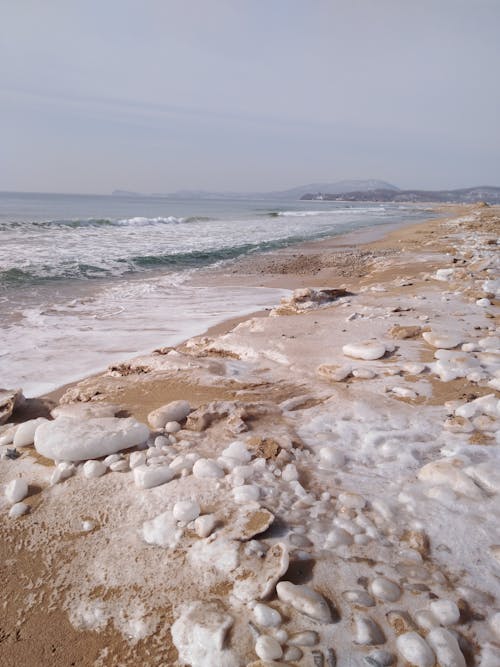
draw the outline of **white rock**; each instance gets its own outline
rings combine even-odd
[[[431,602],[429,606],[432,613],[441,624],[446,626],[455,624],[460,620],[460,612],[458,606],[454,601],[445,599],[439,599]]]
[[[326,541],[329,547],[348,546],[353,543],[353,536],[343,528],[335,527],[327,536]]]
[[[412,375],[419,375],[427,368],[426,364],[417,362],[407,362],[402,365],[402,370]]]
[[[130,454],[129,461],[129,465],[131,469],[132,469],[140,465],[144,465],[146,462],[146,453],[143,451],[135,451]]]
[[[141,489],[147,489],[161,485],[171,480],[174,476],[173,470],[168,466],[163,466],[165,465],[154,467],[142,465],[134,468],[132,472],[133,472],[134,481],[137,487]]]
[[[296,633],[289,638],[288,643],[292,646],[298,646],[311,647],[317,645],[319,642],[319,636],[317,632],[311,631],[305,631],[298,633]]]
[[[361,645],[369,646],[370,645],[377,645],[385,643],[386,640],[384,635],[380,628],[374,620],[368,617],[357,617],[355,624],[356,628],[355,633],[355,643]]]
[[[51,410],[51,416],[55,418],[64,417],[82,420],[86,420],[91,418],[114,417],[116,413],[120,411],[120,406],[107,403],[77,402],[79,403],[65,404],[57,406]]]
[[[317,367],[317,373],[319,376],[332,381],[340,382],[346,379],[351,375],[352,371],[352,366],[344,365],[340,367],[335,367],[325,364]]]
[[[176,433],[181,430],[181,425],[176,421],[170,421],[166,423],[164,428],[166,433],[172,434]]]
[[[282,648],[277,640],[269,636],[259,636],[255,645],[255,651],[257,655],[261,660],[268,661],[277,660],[281,658],[283,654]]]
[[[466,661],[461,651],[457,640],[453,634],[444,628],[433,628],[428,634],[426,638],[427,642],[431,646],[435,653],[440,667],[466,667]]]
[[[221,456],[227,458],[235,459],[241,463],[247,463],[252,459],[252,454],[248,450],[245,444],[239,441],[234,441],[226,448],[222,452]]]
[[[50,484],[53,485],[57,484],[69,478],[75,474],[76,470],[75,466],[68,462],[63,461],[56,466],[51,476],[50,480]]]
[[[357,368],[352,371],[353,378],[354,377],[360,379],[372,379],[377,376],[376,372],[371,369],[367,368]]]
[[[345,356],[366,360],[374,360],[383,357],[387,351],[387,347],[382,342],[368,340],[357,343],[348,343],[342,347],[342,351]]]
[[[193,470],[193,475],[197,478],[210,478],[219,479],[224,477],[224,472],[220,466],[213,460],[204,458],[200,458],[194,463]]]
[[[303,656],[303,653],[298,647],[293,646],[286,648],[283,654],[283,660],[286,662],[295,662],[300,660]]]
[[[132,418],[94,418],[83,422],[65,417],[60,417],[54,421],[42,423],[35,431],[35,448],[41,455],[54,460],[78,461],[102,457],[124,449],[138,445],[146,441],[149,435],[149,429]]]
[[[441,268],[443,269],[439,269],[435,272],[434,276],[437,280],[444,281],[448,281],[452,278],[454,273],[454,269],[452,268]]]
[[[96,460],[87,460],[83,466],[83,473],[86,478],[89,479],[97,478],[105,474],[107,470],[107,466],[103,462]]]
[[[9,511],[9,518],[17,518],[25,514],[29,511],[30,507],[26,504],[22,502],[17,502],[12,505]]]
[[[169,447],[171,443],[170,442],[169,438],[168,438],[164,436],[157,436],[154,441],[154,447],[157,448]]]
[[[399,636],[396,641],[397,648],[402,657],[411,665],[415,667],[434,667],[435,661],[434,653],[425,640],[417,632],[407,632]]]
[[[455,492],[471,498],[479,500],[483,498],[483,494],[479,488],[467,474],[462,470],[463,464],[459,459],[445,458],[433,461],[425,465],[419,470],[418,475],[419,480],[434,485],[445,485],[451,488]]]
[[[342,595],[346,601],[359,606],[370,607],[375,606],[375,601],[366,591],[362,590],[348,590],[344,591]]]
[[[176,521],[171,512],[167,511],[152,519],[143,523],[142,530],[142,535],[146,543],[166,548],[176,548],[182,534],[182,528],[179,528]]]
[[[384,577],[376,577],[371,583],[370,589],[373,595],[378,598],[386,601],[395,602],[401,597],[401,588],[394,582]]]
[[[188,523],[189,522],[194,520],[199,517],[200,511],[200,507],[198,503],[194,501],[187,500],[185,501],[179,501],[174,504],[173,511],[173,515],[176,520]]]
[[[477,300],[476,301],[476,305],[477,305],[484,308],[491,306],[491,303],[489,299],[485,298],[481,298]]]
[[[90,532],[95,526],[94,522],[93,522],[89,520],[86,520],[82,522],[82,531],[86,532]]]
[[[323,465],[334,467],[342,467],[345,463],[345,457],[343,453],[333,447],[329,446],[324,446],[319,450],[319,454],[320,460]]]
[[[299,476],[297,469],[295,465],[290,463],[286,465],[283,469],[281,477],[285,481],[293,481],[298,480]]]
[[[113,464],[123,459],[123,455],[120,453],[117,453],[106,456],[103,461],[103,462],[108,468]]]
[[[117,461],[115,461],[109,465],[109,469],[113,472],[126,472],[130,471],[130,469],[129,462],[125,459],[121,459]]]
[[[459,336],[451,334],[433,332],[433,331],[422,332],[422,336],[427,343],[432,346],[436,348],[443,349],[451,349],[456,347],[461,344],[462,340]]]
[[[17,503],[24,499],[28,494],[28,485],[24,479],[17,478],[12,480],[6,485],[5,492],[5,496],[8,501],[13,504]]]
[[[47,422],[48,420],[44,418],[36,418],[38,419],[33,419],[20,424],[17,428],[14,435],[13,442],[15,447],[21,447],[33,445],[36,430],[41,424]]]
[[[243,504],[251,502],[258,501],[260,497],[260,488],[255,485],[244,485],[233,488],[233,495],[235,502],[239,504]]]
[[[208,537],[212,532],[215,526],[216,522],[215,516],[212,514],[209,514],[200,516],[195,520],[194,525],[195,531],[198,536],[202,538]]]
[[[299,612],[324,623],[330,623],[332,620],[331,612],[327,602],[321,595],[312,589],[305,585],[296,585],[291,582],[286,581],[282,581],[277,584],[276,589],[278,597],[284,603],[289,604]]]
[[[496,638],[500,640],[500,612],[493,613],[489,620],[489,625],[496,637]]]
[[[416,611],[413,616],[414,620],[415,620],[419,627],[427,631],[439,625],[439,622],[430,610],[422,609]]]
[[[275,627],[279,626],[282,622],[282,618],[279,612],[271,607],[262,603],[257,603],[253,608],[253,614],[255,619],[258,624],[264,627]]]
[[[177,400],[156,409],[148,414],[148,423],[155,429],[163,429],[168,422],[181,422],[188,416],[191,411],[191,406],[186,400]]]
[[[366,501],[361,495],[354,493],[347,492],[343,492],[339,494],[338,499],[339,503],[344,507],[354,509],[361,509],[366,506]]]

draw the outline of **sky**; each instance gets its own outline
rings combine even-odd
[[[306,183],[355,178],[379,178],[403,187],[442,188],[500,184],[500,0],[199,0],[0,0],[0,190],[106,193],[118,188],[142,192],[170,192],[180,189],[259,191],[282,189]]]

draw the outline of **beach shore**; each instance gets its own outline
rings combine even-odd
[[[387,230],[364,231],[251,257],[200,275],[200,283],[293,289],[274,309],[227,321],[173,348],[161,348],[17,407],[0,428],[0,535],[3,600],[0,609],[0,652],[2,665],[190,665],[200,667],[251,665],[357,666],[402,664],[494,667],[500,663],[500,544],[498,498],[500,491],[500,340],[497,333],[500,286],[498,247],[499,207],[449,206],[428,222]],[[27,495],[20,497],[8,487],[16,478],[27,482]]]

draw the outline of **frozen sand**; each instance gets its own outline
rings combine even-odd
[[[87,478],[81,464],[54,485],[54,467],[27,445],[18,459],[0,460],[1,483],[20,477],[30,485],[28,515],[8,519],[11,501],[3,500],[2,540],[7,565],[5,584],[11,600],[3,626],[10,629],[5,651],[12,664],[28,664],[33,655],[50,655],[50,642],[56,647],[51,664],[64,664],[70,654],[82,664],[257,665],[259,659],[299,665],[387,665],[406,659],[418,664],[494,666],[498,664],[499,573],[498,496],[500,492],[497,311],[498,247],[495,240],[499,212],[493,209],[462,210],[459,218],[404,230],[372,245],[359,270],[341,278],[320,244],[304,252],[311,273],[286,275],[287,256],[258,258],[240,279],[306,286],[271,313],[186,342],[178,348],[136,358],[117,371],[81,382],[63,395],[62,403],[84,400],[89,407],[110,400],[146,424],[147,414],[174,399],[188,399],[193,410],[177,429],[151,432],[150,448],[108,456],[104,476]],[[343,352],[370,340],[385,348],[383,356],[363,360]],[[133,483],[140,467],[171,481],[144,490]],[[329,301],[319,287],[347,290]],[[55,637],[53,623],[65,629]],[[17,619],[21,640],[14,642]],[[452,335],[459,346],[448,348]],[[9,426],[0,435],[9,439]]]

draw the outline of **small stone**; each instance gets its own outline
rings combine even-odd
[[[165,425],[164,429],[166,433],[172,434],[176,433],[181,430],[181,425],[176,421],[170,421],[165,424]]]
[[[179,501],[174,504],[173,511],[173,515],[176,520],[181,521],[187,523],[194,520],[198,518],[200,513],[200,507],[198,503],[194,501]]]
[[[109,465],[109,469],[114,472],[128,472],[130,469],[129,462],[125,459],[121,459],[119,460],[114,462]]]
[[[182,422],[188,416],[191,411],[190,404],[184,400],[178,400],[165,405],[153,411],[148,414],[148,423],[155,429],[163,429],[168,422]]]
[[[319,451],[319,455],[321,464],[331,467],[342,467],[345,463],[345,458],[344,454],[340,451],[334,448],[329,446],[324,446]]]
[[[390,625],[393,629],[397,636],[406,633],[416,630],[416,627],[412,620],[410,616],[406,611],[400,610],[390,610],[386,615],[387,620]]]
[[[83,466],[83,473],[86,478],[89,479],[97,478],[105,474],[107,470],[107,466],[103,462],[96,460],[87,460]]]
[[[435,657],[433,651],[424,639],[420,635],[415,632],[409,632],[399,636],[396,641],[397,648],[402,657],[413,667],[434,667],[435,661]]]
[[[255,651],[258,657],[264,661],[273,660],[277,660],[281,658],[283,654],[282,648],[277,640],[269,636],[260,636],[257,640],[255,646]]]
[[[50,482],[51,486],[57,484],[69,478],[75,474],[76,470],[74,465],[68,462],[60,462],[55,468],[51,476]]]
[[[321,377],[328,380],[336,382],[340,382],[346,379],[351,375],[352,371],[352,366],[344,366],[338,367],[324,364],[318,367],[317,374]]]
[[[365,655],[364,661],[371,667],[389,667],[394,664],[396,660],[395,656],[391,653],[387,651],[383,650],[377,650],[366,656]]]
[[[148,489],[165,483],[171,480],[175,473],[167,466],[162,466],[152,467],[143,465],[135,468],[133,470],[134,481],[137,487],[143,489]]]
[[[435,653],[440,667],[466,667],[466,661],[461,651],[457,640],[451,632],[443,628],[438,627],[431,630],[426,637],[427,642],[431,646]]]
[[[30,510],[30,506],[22,502],[17,502],[12,505],[9,511],[9,518],[17,518],[25,514]]]
[[[350,590],[342,592],[342,595],[346,601],[352,604],[364,607],[371,607],[375,605],[375,601],[366,591],[362,590]]]
[[[208,514],[206,515],[200,516],[195,520],[194,525],[195,531],[198,536],[202,538],[208,537],[212,532],[214,528],[216,523],[215,516],[212,514]]]
[[[396,583],[383,577],[376,577],[371,584],[371,591],[374,596],[385,601],[395,602],[401,597],[401,589]]]
[[[290,463],[285,466],[282,472],[281,476],[283,480],[288,482],[298,480],[299,477],[297,469],[295,465]]]
[[[430,603],[430,610],[440,624],[447,626],[452,625],[459,622],[460,616],[460,611],[457,605],[454,601],[445,599],[438,599],[440,600],[435,600]]]
[[[197,478],[208,478],[219,479],[224,477],[224,472],[220,466],[213,460],[204,458],[199,458],[195,463],[193,467],[193,475]]]
[[[135,451],[130,454],[129,461],[129,465],[131,469],[132,469],[140,465],[144,465],[146,462],[146,453],[142,451]]]
[[[386,354],[387,350],[386,346],[380,342],[369,340],[357,343],[349,343],[343,346],[342,349],[343,354],[351,357],[366,360],[375,360],[381,358]]]
[[[33,445],[36,429],[43,423],[48,421],[47,419],[40,417],[42,418],[33,419],[20,424],[17,428],[14,435],[13,441],[14,447],[21,447]]]
[[[367,368],[356,368],[358,369],[354,369],[352,373],[353,377],[360,379],[372,379],[376,377],[376,372],[371,369]]]
[[[332,615],[326,599],[314,590],[305,585],[296,585],[291,582],[286,581],[282,581],[277,584],[276,589],[278,597],[282,602],[289,604],[299,612],[304,614],[309,617],[324,623],[332,623]]]
[[[348,532],[342,528],[336,526],[327,536],[327,543],[329,547],[350,546],[353,542],[353,536]]]
[[[289,646],[291,647],[286,648],[283,654],[283,660],[287,662],[299,661],[303,657],[303,653],[298,647],[294,646]]]
[[[309,647],[317,645],[319,642],[319,636],[317,632],[311,631],[305,631],[298,633],[296,633],[289,638],[288,644],[292,646],[298,646]]]
[[[262,603],[257,603],[253,608],[253,614],[257,623],[264,627],[275,627],[279,626],[282,622],[282,618],[279,612],[271,607]]]
[[[355,643],[362,645],[376,645],[385,643],[386,639],[382,631],[376,622],[372,619],[368,617],[357,617],[355,623]]]
[[[431,611],[424,609],[418,610],[413,614],[413,617],[418,626],[424,630],[428,631],[435,627],[439,625],[439,622]]]
[[[154,447],[157,448],[161,448],[170,446],[170,439],[164,436],[157,436],[154,440]]]
[[[243,485],[233,489],[233,496],[236,503],[241,504],[249,503],[258,501],[260,497],[260,488],[255,485]]]
[[[445,333],[441,334],[431,331],[423,332],[422,336],[427,343],[433,347],[440,349],[452,349],[456,347],[462,343],[461,337],[451,334],[447,334]]]
[[[5,492],[5,496],[8,501],[13,504],[17,503],[25,498],[28,494],[28,485],[25,480],[18,478],[12,480],[6,485]]]

